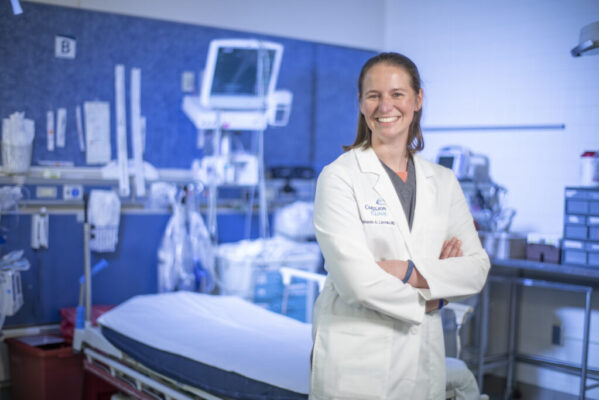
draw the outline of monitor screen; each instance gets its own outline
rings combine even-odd
[[[204,106],[216,109],[259,109],[265,107],[266,99],[274,90],[281,58],[282,46],[274,43],[251,40],[216,40],[211,43],[203,80],[201,97]]]
[[[439,164],[450,169],[452,169],[454,162],[455,157],[453,156],[440,156],[438,159],[438,164]]]
[[[255,96],[260,95],[258,84],[258,52],[254,49],[244,49],[227,47],[223,47],[218,50],[217,59],[212,82],[211,95],[230,95]],[[266,93],[275,53],[273,50],[265,50],[263,58],[263,82],[262,93]]]

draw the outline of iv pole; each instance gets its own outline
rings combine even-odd
[[[268,210],[265,180],[264,153],[264,129],[256,131],[258,138],[258,176],[259,214],[260,238],[265,239],[269,237]],[[217,213],[218,185],[215,178],[209,182],[209,199],[208,222],[208,228],[213,244],[218,243]],[[270,73],[268,62],[265,66],[264,60],[268,55],[261,43],[258,50],[257,69],[257,78],[258,94],[261,100],[261,111],[267,112],[267,99],[265,93],[264,81],[265,73],[268,77]],[[220,114],[222,110],[216,108],[216,125],[214,130],[213,143],[213,155],[215,160],[218,160],[221,155],[221,139],[223,134],[222,130]]]
[[[260,130],[258,133],[258,147],[259,193],[260,232],[260,237],[264,239],[268,238],[268,216],[265,180],[264,155],[264,130]],[[259,95],[262,100],[262,111],[266,113],[267,107],[267,100],[265,96],[264,79],[264,73],[266,72],[267,76],[270,76],[269,65],[267,65],[265,70],[264,59],[268,55],[261,43],[259,41],[258,61],[257,59],[258,91]]]

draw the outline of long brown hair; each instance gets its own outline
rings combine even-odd
[[[363,81],[368,71],[374,66],[380,63],[384,63],[404,69],[411,76],[411,86],[417,95],[421,89],[421,82],[420,75],[416,66],[409,58],[401,54],[392,52],[385,52],[377,55],[369,59],[363,66],[358,79],[358,92],[360,102],[362,98]],[[407,143],[407,149],[411,155],[424,148],[424,141],[421,129],[420,123],[422,115],[422,106],[414,115],[413,119],[410,125]],[[365,149],[372,145],[372,133],[367,124],[364,115],[359,111],[356,137],[353,144],[343,146],[343,151],[348,151],[355,148],[361,147]]]

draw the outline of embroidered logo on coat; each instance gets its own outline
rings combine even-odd
[[[376,216],[380,217],[383,216],[387,216],[387,210],[386,206],[382,205],[373,205],[365,204],[364,206],[366,210],[368,210],[370,214],[370,216]]]

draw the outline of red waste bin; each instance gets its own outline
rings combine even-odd
[[[81,354],[75,354],[70,343],[65,342],[61,336],[47,335],[6,339],[10,354],[10,367],[12,396],[14,400],[24,399],[31,400],[81,400],[83,392],[83,358]]]

